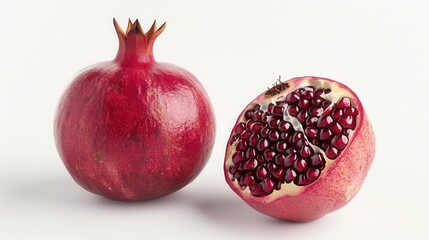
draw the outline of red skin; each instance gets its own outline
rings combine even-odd
[[[190,73],[174,65],[154,62],[151,42],[137,46],[134,41],[143,41],[142,33],[132,28],[128,33],[126,42],[121,41],[121,33],[118,32],[121,44],[115,60],[93,66],[81,73],[71,84],[64,94],[57,111],[54,129],[57,149],[67,169],[75,181],[88,191],[113,199],[127,201],[145,200],[161,197],[176,191],[191,182],[201,171],[206,164],[212,151],[215,135],[215,123],[213,111],[207,95],[198,80]]]
[[[348,91],[357,104],[356,105],[360,113],[358,122],[352,138],[350,140],[348,145],[334,162],[326,169],[324,169],[320,178],[313,183],[309,185],[301,187],[303,191],[296,195],[291,196],[286,194],[275,199],[270,199],[267,197],[254,197],[248,192],[242,190],[236,186],[230,177],[228,169],[224,167],[225,178],[227,182],[237,195],[253,208],[260,212],[275,218],[299,222],[308,222],[322,217],[326,214],[336,210],[346,205],[357,193],[361,187],[372,163],[375,153],[375,137],[371,125],[359,99],[354,92],[341,83],[336,83],[342,88]],[[290,92],[306,77],[295,78],[288,81],[291,87]],[[258,96],[253,102],[258,100],[261,96]],[[332,80],[324,79],[322,80],[335,82]],[[227,146],[227,153],[229,148],[229,143]]]

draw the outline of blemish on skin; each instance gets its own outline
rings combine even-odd
[[[182,151],[182,147],[181,147],[174,145],[172,147],[175,151],[179,152]]]
[[[84,99],[84,103],[87,104],[90,102],[91,98],[89,96],[85,96]]]
[[[129,139],[134,142],[139,142],[140,140],[139,136],[138,136],[137,132],[134,131],[130,133]]]
[[[348,186],[345,193],[344,194],[344,202],[348,202],[351,198],[351,196],[355,188],[353,184],[352,184]]]
[[[94,154],[94,159],[99,162],[104,162],[105,158],[105,156],[104,152],[100,150],[101,151],[99,151],[95,153]]]

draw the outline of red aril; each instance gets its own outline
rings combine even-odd
[[[356,195],[362,184],[372,163],[375,152],[375,140],[371,125],[360,101],[356,94],[343,84],[329,79],[316,77],[297,77],[284,82],[278,81],[275,86],[259,95],[244,109],[238,118],[227,145],[224,166],[225,179],[235,193],[256,210],[273,217],[293,221],[304,222],[317,219],[345,205]],[[245,134],[253,129],[246,126],[256,126],[262,130],[253,133],[251,143]],[[244,154],[256,142],[256,149],[250,158]],[[254,163],[251,168],[245,168],[249,162]]]
[[[119,38],[119,48],[115,59],[91,66],[78,75],[66,90],[59,104],[54,127],[57,149],[67,169],[76,182],[89,191],[108,198],[126,201],[133,201],[157,198],[172,193],[183,187],[194,179],[204,167],[211,153],[215,136],[215,119],[208,96],[199,81],[189,72],[172,64],[156,62],[153,55],[153,45],[155,40],[164,30],[165,24],[157,29],[155,22],[147,32],[143,32],[138,19],[133,24],[130,20],[126,32],[122,31],[114,19],[114,25]]]

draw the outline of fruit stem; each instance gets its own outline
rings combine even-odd
[[[119,41],[119,46],[115,61],[123,65],[148,64],[155,62],[153,54],[153,45],[156,39],[164,30],[166,26],[166,22],[160,27],[156,30],[156,19],[149,30],[145,33],[142,28],[140,24],[138,18],[132,23],[129,18],[126,32],[123,31],[117,22],[115,18],[113,18],[113,22]]]

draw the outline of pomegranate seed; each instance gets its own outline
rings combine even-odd
[[[337,103],[338,107],[342,108],[349,107],[351,106],[351,102],[349,98],[345,97],[344,97]]]
[[[252,120],[255,122],[262,122],[262,115],[263,111],[259,110],[255,112],[254,113],[252,117]]]
[[[282,117],[283,115],[283,107],[279,106],[274,106],[271,112],[273,116]]]
[[[251,158],[254,158],[255,157],[257,153],[255,149],[253,148],[249,148],[246,150],[245,157],[249,159]]]
[[[251,126],[252,126],[253,122],[250,118],[249,120],[247,120],[245,125],[246,127],[246,129],[250,130]]]
[[[316,128],[312,127],[307,127],[304,132],[305,132],[305,134],[309,137],[307,138],[313,139],[317,138],[318,132],[318,130]]]
[[[307,141],[304,139],[300,139],[296,144],[296,148],[300,149],[301,148],[304,146],[308,146],[309,145]]]
[[[290,168],[286,170],[285,173],[285,182],[288,183],[293,182],[297,175],[296,172],[292,169]]]
[[[313,156],[313,150],[308,146],[303,146],[300,151],[300,155],[305,158],[309,158],[312,154]]]
[[[296,117],[297,118],[299,122],[304,122],[308,116],[308,112],[305,110],[301,110]]]
[[[304,94],[303,93],[305,99],[310,100],[314,97],[314,93],[313,90],[308,90],[310,91],[305,91]]]
[[[308,180],[304,174],[300,174],[297,178],[296,177],[294,183],[299,186],[302,186],[310,184],[311,182],[312,181]]]
[[[333,118],[338,120],[342,115],[343,113],[342,109],[338,108],[335,108],[333,111],[332,116]]]
[[[247,145],[246,141],[241,140],[237,143],[236,148],[236,150],[241,151],[245,150],[246,148],[247,150]]]
[[[357,116],[358,114],[358,110],[356,108],[352,107],[347,107],[344,109],[344,113],[347,115],[353,116]]]
[[[261,137],[265,137],[264,138],[268,136],[270,129],[266,126],[262,128],[260,132]]]
[[[244,123],[240,123],[236,125],[235,129],[235,133],[238,135],[240,135],[246,128]]]
[[[242,161],[244,160],[244,153],[240,151],[238,151],[234,153],[232,157],[232,160],[235,165],[236,165]]]
[[[274,161],[275,163],[279,165],[283,165],[285,160],[285,156],[283,154],[279,154],[275,156]]]
[[[322,107],[325,109],[329,108],[331,106],[332,102],[328,100],[326,100],[322,103]]]
[[[256,159],[258,162],[259,163],[264,163],[265,161],[264,157],[262,155],[258,155],[257,154]]]
[[[316,126],[319,118],[317,117],[308,117],[305,122],[306,126]]]
[[[343,117],[342,115],[338,121],[342,127],[346,129],[350,129],[354,130],[356,126],[356,121],[354,117],[350,116],[348,116],[344,115]]]
[[[229,167],[229,172],[233,175],[238,171],[237,167],[233,165]]]
[[[262,107],[258,104],[255,104],[253,108],[254,110],[258,110]]]
[[[286,140],[286,141],[290,138],[291,134],[286,132],[282,132],[280,135],[280,139],[285,140]]]
[[[253,115],[255,110],[253,109],[250,109],[246,110],[246,111],[244,115],[245,119],[247,120],[251,119]]]
[[[267,164],[267,168],[270,173],[272,173],[277,167],[277,165],[275,163],[271,162]]]
[[[313,116],[318,116],[322,114],[323,112],[323,108],[319,105],[315,105],[311,106],[309,110],[309,114]]]
[[[310,104],[310,101],[306,99],[301,99],[298,103],[298,107],[301,109],[305,110],[309,108]]]
[[[287,148],[288,146],[286,142],[282,141],[278,142],[277,142],[276,146],[276,150],[280,152],[284,152]]]
[[[241,171],[237,170],[237,172],[233,174],[233,180],[238,179],[241,177],[243,176],[241,175],[243,175]]]
[[[285,168],[281,167],[277,167],[272,173],[273,176],[278,180],[282,182],[283,181],[284,181],[285,172]]]
[[[264,138],[260,139],[257,145],[257,149],[258,151],[262,151],[268,148],[270,144],[268,140]]]
[[[297,131],[299,132],[296,132],[292,135],[290,139],[291,141],[291,143],[296,143],[301,139],[304,137],[302,132],[301,131]]]
[[[321,103],[325,100],[324,99],[320,97],[316,97],[312,99],[311,102],[316,105],[318,105],[323,104]]]
[[[281,121],[278,125],[278,130],[282,132],[290,132],[292,129],[292,124],[290,122],[286,121]]]
[[[298,171],[297,172],[301,173],[306,171],[308,168],[308,164],[306,160],[302,158],[300,158],[294,162],[294,169]]]
[[[332,138],[333,134],[331,130],[326,128],[322,128],[324,129],[321,129],[319,136],[319,139],[323,141],[324,140],[328,140]]]
[[[250,132],[251,131],[254,133],[259,133],[262,128],[263,124],[262,126],[262,123],[253,123],[250,128]]]
[[[324,93],[324,89],[323,88],[319,88],[315,90],[314,93],[315,96],[319,97]]]
[[[286,150],[285,154],[290,155],[298,153],[297,152],[297,150],[293,148],[288,148],[290,149]]]
[[[256,169],[256,168],[258,165],[258,161],[255,159],[251,159],[249,160],[244,164],[243,169],[246,170],[252,170]]]
[[[294,116],[292,117],[296,117],[299,111],[299,107],[297,106],[288,106],[288,111],[289,115]]]
[[[328,107],[326,110],[325,108],[324,115],[331,115],[333,111],[335,108],[335,106],[332,106]]]
[[[338,134],[342,132],[342,128],[340,124],[337,122],[335,122],[330,128],[334,134]]]
[[[275,142],[279,140],[280,136],[278,132],[274,130],[271,130],[268,135],[268,139],[273,142]]]
[[[347,146],[348,142],[348,137],[342,134],[338,134],[332,138],[331,144],[336,148],[341,151],[342,150]]]
[[[256,173],[256,177],[262,180],[267,178],[269,176],[268,173],[267,169],[263,166],[259,166],[261,167],[258,167]]]
[[[326,163],[324,158],[322,154],[321,153],[317,153],[310,158],[310,162],[311,166],[315,167],[319,167],[320,169],[320,167],[325,165],[325,163]]]
[[[292,92],[288,94],[286,98],[286,103],[290,104],[294,104],[298,102],[300,99],[300,98],[299,94],[295,93],[296,92]]]
[[[257,184],[255,185],[251,188],[251,194],[254,196],[259,196],[263,195],[263,191],[261,186]]]
[[[281,188],[282,182],[284,181],[280,182],[281,181],[277,182],[276,186],[275,187],[276,190],[280,190]]]
[[[256,134],[253,134],[249,137],[248,142],[249,146],[252,146],[253,147],[257,145],[259,138],[260,137]]]
[[[324,88],[324,93],[327,94],[329,94],[331,91],[331,89],[327,88],[325,90]]]
[[[317,123],[317,126],[320,128],[328,128],[333,122],[334,121],[332,117],[328,115],[326,116],[324,116],[320,117]]]
[[[275,130],[271,130],[268,134],[268,139],[273,142],[277,142],[279,140],[280,136],[280,134]]]
[[[285,157],[284,161],[284,165],[287,167],[288,167],[292,166],[297,158],[297,156],[294,152],[294,154],[289,155]]]
[[[251,134],[250,131],[246,130],[245,130],[241,133],[240,138],[244,140],[248,140]]]
[[[263,112],[262,117],[261,115],[262,120],[260,120],[264,123],[267,123],[268,115],[268,113],[267,112]]]
[[[312,181],[316,180],[319,176],[320,174],[320,170],[315,168],[309,168],[306,174],[306,178],[311,181]]]
[[[272,110],[274,106],[273,102],[272,104],[271,102],[268,106],[267,111],[270,115],[272,112]]]
[[[328,146],[326,149],[325,153],[328,158],[333,159],[337,158],[338,157],[340,153],[338,149],[332,146]]]
[[[274,181],[270,179],[266,179],[262,181],[261,184],[262,189],[265,194],[270,194],[274,191],[275,187],[275,185],[276,185]]]
[[[237,136],[236,135],[232,135],[229,140],[230,145],[231,145],[237,140]]]
[[[279,123],[280,123],[280,119],[276,118],[271,118],[268,122],[268,126],[272,129],[276,129]]]
[[[251,187],[255,185],[256,183],[256,182],[255,178],[248,173],[245,173],[241,179],[243,179],[240,181],[244,184],[239,184],[243,186],[247,186]]]
[[[268,150],[265,150],[263,155],[264,155],[265,160],[268,162],[272,161],[276,154],[276,152],[270,149],[266,149]]]
[[[279,96],[281,97],[277,98],[276,103],[276,105],[284,106],[282,105],[286,104],[286,97],[284,96]]]

